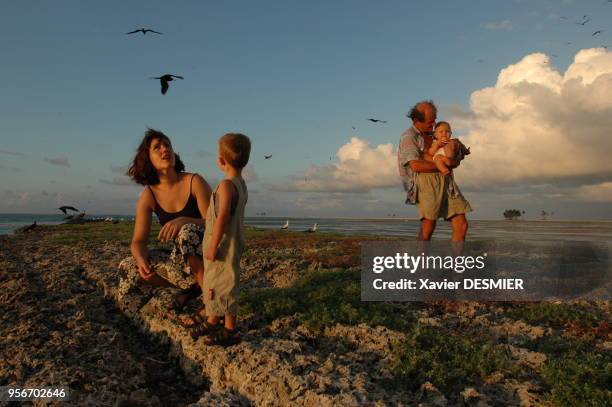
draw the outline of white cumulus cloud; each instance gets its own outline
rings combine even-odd
[[[472,153],[456,172],[461,185],[477,187],[523,182],[527,180],[558,180],[569,178],[612,177],[612,145],[610,132],[612,125],[612,54],[602,48],[581,50],[564,73],[560,73],[551,66],[549,58],[545,54],[537,53],[528,55],[516,63],[501,70],[496,85],[473,92],[470,99],[470,112],[451,114],[450,123],[467,133],[461,140],[471,148]]]
[[[399,187],[400,183],[397,171],[396,157],[397,153],[393,144],[381,144],[373,148],[367,141],[354,136],[345,144],[338,149],[337,154],[338,162],[324,166],[312,166],[306,170],[303,177],[295,181],[295,190],[319,192],[363,192],[374,188]]]

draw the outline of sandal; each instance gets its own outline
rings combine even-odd
[[[179,318],[179,324],[185,328],[190,329],[202,323],[206,322],[206,316],[201,314],[205,309],[204,305],[193,313],[187,316],[183,319],[181,315]],[[185,322],[189,320],[191,322]]]
[[[198,297],[201,293],[200,287],[196,282],[189,287],[185,289],[181,289],[172,299],[170,303],[167,307],[167,310],[173,310],[179,313],[185,307],[190,300]]]
[[[217,345],[225,347],[235,345],[240,343],[241,339],[240,335],[237,329],[233,330],[229,330],[223,326],[222,328],[216,331],[211,333],[205,337],[204,342],[206,345],[213,346]]]
[[[204,322],[195,326],[190,329],[191,330],[190,335],[193,340],[197,340],[201,336],[210,335],[217,331],[223,326],[218,323],[216,324],[209,324],[206,320]]]

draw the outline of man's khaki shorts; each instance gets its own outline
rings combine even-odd
[[[432,173],[418,173],[417,178],[417,201],[420,219],[424,219],[436,220],[441,217],[447,220],[458,214],[463,214],[473,211],[468,201],[463,197],[461,193],[456,197],[449,196],[448,192],[448,182],[450,182],[450,177],[446,177],[437,172]]]

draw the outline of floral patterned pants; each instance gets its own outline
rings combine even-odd
[[[191,271],[188,260],[189,256],[195,256],[201,259],[203,255],[202,248],[202,244],[204,227],[190,223],[185,225],[181,228],[172,245],[172,251],[161,249],[153,249],[149,251],[149,261],[152,272],[153,271],[173,284],[182,288],[187,288],[194,283],[194,279],[191,275]],[[133,288],[137,286],[140,276],[135,259],[131,255],[122,260],[119,265],[120,276],[119,287],[119,295],[124,296]]]

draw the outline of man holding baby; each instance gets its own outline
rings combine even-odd
[[[464,242],[467,231],[468,223],[465,214],[472,211],[470,204],[462,195],[451,172],[469,152],[457,139],[452,139],[450,124],[442,121],[436,127],[437,109],[433,101],[421,101],[414,106],[407,115],[412,119],[413,125],[402,134],[398,150],[398,162],[400,175],[407,194],[406,203],[418,205],[421,224],[417,240],[429,241],[435,229],[437,219],[441,217],[451,222],[453,242]],[[437,131],[434,136],[434,126]]]

